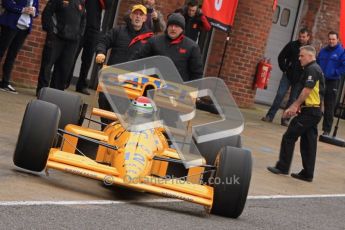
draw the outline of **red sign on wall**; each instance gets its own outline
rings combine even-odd
[[[205,16],[208,18],[211,25],[226,32],[228,32],[233,23],[238,3],[238,0],[204,0],[203,3],[202,10]]]
[[[341,43],[342,41],[343,46],[345,46],[345,0],[341,0],[340,5],[340,32],[339,32]]]

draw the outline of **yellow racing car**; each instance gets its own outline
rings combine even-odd
[[[87,112],[87,107],[82,101],[80,96],[67,92],[46,88],[42,89],[37,100],[32,100],[27,106],[23,119],[13,159],[15,165],[25,169],[38,172],[51,169],[59,170],[102,181],[108,185],[120,186],[203,205],[209,213],[234,218],[240,216],[245,206],[251,178],[252,162],[250,151],[242,148],[241,135],[244,125],[243,117],[222,79],[209,77],[186,83],[182,81],[176,68],[169,58],[158,56],[101,68],[99,75],[98,91],[104,93],[113,111],[106,111],[95,107]],[[212,99],[218,115],[195,109],[195,104],[198,99],[206,96]],[[93,128],[84,125],[91,123],[106,125],[103,130]],[[114,120],[109,124],[101,124],[99,116]]]

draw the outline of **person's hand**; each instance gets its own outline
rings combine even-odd
[[[97,64],[103,64],[105,60],[106,56],[103,54],[98,54],[97,53],[96,58],[95,60]]]
[[[63,7],[67,7],[69,5],[69,1],[67,0],[63,0]]]
[[[28,8],[30,8],[30,13],[29,14],[33,16],[35,16],[36,12],[36,8],[32,6]]]
[[[29,14],[29,15],[33,15],[34,17],[35,13],[35,7],[27,6],[29,7],[25,7],[22,9],[22,13]]]
[[[284,111],[282,117],[284,118],[288,118],[292,117],[296,115],[300,112],[300,108],[297,105],[293,104],[289,107],[289,108]]]
[[[151,17],[153,20],[157,20],[158,18],[158,13],[155,11],[153,11],[151,15]]]
[[[198,16],[203,16],[203,14],[202,9],[198,8],[197,13]]]
[[[29,14],[28,11],[29,13],[29,11],[28,7],[24,7],[22,10],[22,13]]]

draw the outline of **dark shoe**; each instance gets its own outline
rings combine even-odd
[[[282,118],[281,121],[281,125],[287,127],[289,126],[289,120],[285,118]]]
[[[293,178],[309,182],[312,182],[313,178],[311,177],[307,177],[300,173],[291,173],[291,177],[293,177]]]
[[[15,90],[16,89],[9,84],[5,84],[7,85],[2,85],[0,89],[6,92],[13,93],[13,94],[17,94],[19,93]]]
[[[273,119],[269,118],[271,117],[266,116],[264,117],[263,118],[262,116],[261,121],[268,122],[272,122]]]
[[[90,92],[85,88],[81,89],[76,89],[76,92],[78,92],[86,95],[90,95]]]
[[[271,173],[277,174],[288,175],[288,172],[287,171],[283,171],[275,167],[269,167],[271,166],[267,167],[268,171],[273,172]]]
[[[324,131],[322,135],[325,136],[329,136],[330,133],[326,131]]]

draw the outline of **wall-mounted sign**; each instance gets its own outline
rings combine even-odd
[[[226,32],[228,32],[233,24],[236,11],[238,3],[238,0],[204,0],[203,3],[202,10],[205,15],[208,19],[211,25],[216,28],[220,29]]]

